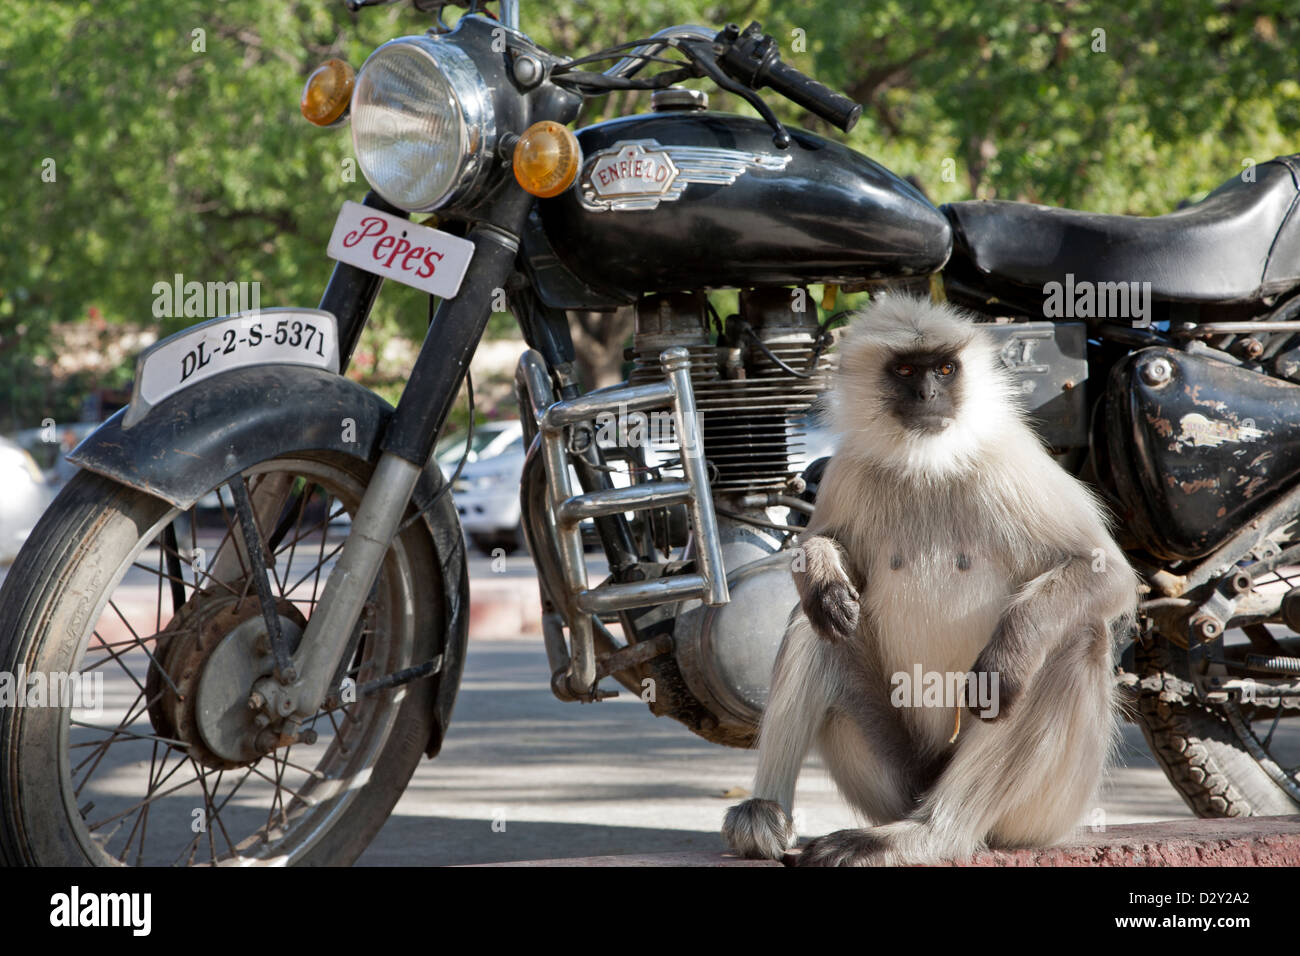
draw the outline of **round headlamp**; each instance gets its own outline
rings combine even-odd
[[[490,91],[470,57],[453,43],[435,37],[413,36],[392,40],[377,49],[363,64],[356,80],[351,107],[351,125],[355,154],[366,181],[389,203],[411,212],[437,209],[466,194],[484,173],[495,145],[496,135]]]

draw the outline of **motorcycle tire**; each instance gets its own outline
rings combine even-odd
[[[320,738],[261,753],[246,765],[215,766],[193,702],[235,684],[218,682],[248,663],[231,665],[245,645],[228,645],[236,633],[220,633],[214,620],[249,623],[261,614],[225,592],[257,595],[247,582],[230,586],[186,563],[177,595],[172,559],[176,527],[196,536],[199,522],[162,500],[90,472],[79,472],[43,515],[0,589],[0,672],[91,677],[101,666],[114,681],[97,706],[133,699],[117,728],[72,706],[0,706],[0,862],[10,865],[241,864],[347,865],[358,857],[385,822],[420,761],[434,725],[435,681],[415,680],[318,713]],[[417,522],[394,539],[369,598],[349,659],[356,684],[429,660],[442,650],[446,617],[438,563],[430,539]],[[278,470],[293,475],[298,498],[293,546],[268,547],[272,562],[283,562],[282,619],[304,623],[315,601],[288,587],[289,573],[315,557],[316,540],[300,529],[321,511],[313,496],[320,492],[326,505],[318,549],[343,535],[330,509],[355,511],[373,467],[364,460],[324,451],[295,453],[245,470],[251,488]],[[134,811],[122,788],[138,785],[146,769],[148,790]],[[111,782],[90,787],[92,774],[106,763]],[[228,692],[232,701],[249,694],[247,680]],[[157,612],[150,610],[152,583],[157,562]],[[327,577],[322,560],[315,568],[317,587]],[[297,546],[307,540],[313,551],[304,559]],[[239,526],[230,524],[216,555]],[[76,778],[98,752],[83,780]],[[169,591],[172,615],[163,613]]]
[[[1245,747],[1233,728],[1225,709],[1198,702],[1183,703],[1161,700],[1158,691],[1142,691],[1138,693],[1136,717],[1151,750],[1173,788],[1197,817],[1228,817],[1300,814],[1300,806]],[[1162,649],[1137,654],[1142,677],[1161,674],[1165,669]]]

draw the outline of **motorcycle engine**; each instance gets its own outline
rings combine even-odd
[[[729,317],[721,329],[710,328],[710,309],[702,292],[647,296],[638,305],[632,357],[635,365],[629,379],[635,384],[663,379],[658,356],[671,345],[688,347],[692,357],[691,381],[703,420],[704,449],[715,494],[731,499],[750,493],[802,491],[796,476],[806,466],[804,442],[808,414],[818,396],[827,389],[831,360],[825,353],[828,342],[820,339],[818,317],[806,290],[777,288],[741,292],[738,314]]]
[[[833,361],[811,300],[805,290],[777,288],[741,292],[738,311],[724,321],[710,310],[704,294],[682,293],[646,297],[639,303],[633,349],[632,383],[662,380],[658,355],[669,346],[686,346],[692,355],[691,372],[731,596],[729,605],[705,608],[697,599],[646,611],[637,622],[640,633],[671,627],[676,653],[651,662],[644,672],[666,690],[650,707],[657,713],[675,717],[709,740],[735,746],[752,746],[767,697],[772,668],[790,612],[798,602],[791,571],[793,525],[807,523],[798,498],[805,490],[804,472],[827,452],[825,432],[817,425],[815,403],[828,387]]]

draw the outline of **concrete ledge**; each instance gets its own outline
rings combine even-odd
[[[715,853],[701,851],[689,852],[684,851],[654,854],[636,854],[538,860],[484,864],[479,864],[475,867],[725,867],[782,867],[781,862],[768,860],[745,860],[721,852]]]
[[[1033,867],[1300,866],[1300,816],[1209,819],[1113,826],[1102,832],[1084,832],[1073,840],[1053,848],[982,852],[969,859],[939,865],[963,867]],[[485,865],[532,867],[572,866],[585,867],[660,867],[781,866],[779,862],[745,860],[720,852],[682,852],[673,853],[538,860]]]
[[[1084,867],[1223,866],[1300,866],[1300,815],[1225,819],[1200,819],[1108,827],[1104,832],[1086,832],[1059,847],[1005,851],[989,850],[964,861],[954,861],[946,865],[984,867],[1055,866]]]

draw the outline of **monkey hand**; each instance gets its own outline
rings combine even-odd
[[[817,534],[802,545],[807,566],[801,571],[795,570],[794,577],[802,608],[811,625],[819,636],[834,642],[849,640],[856,633],[860,611],[859,594],[843,567],[843,550],[828,537]]]
[[[1020,695],[1021,683],[1011,672],[1004,655],[1000,653],[995,643],[991,643],[980,652],[970,672],[967,688],[967,707],[972,714],[990,722],[1006,716]]]
[[[800,590],[801,605],[812,627],[819,636],[834,642],[848,641],[856,632],[859,618],[859,594],[847,581],[823,581]]]

